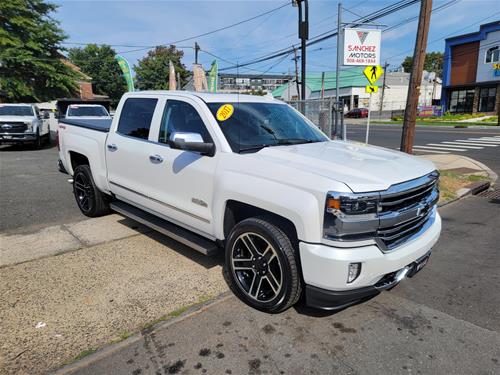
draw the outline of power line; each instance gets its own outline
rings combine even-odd
[[[419,2],[419,0],[403,0],[378,10],[360,19],[353,21],[351,24],[355,26],[360,24],[367,23],[386,16],[387,15]],[[265,61],[288,54],[293,51],[294,47],[300,50],[300,45],[294,46],[292,48],[288,48],[276,51],[267,57],[267,55],[244,63],[237,66],[230,66],[219,69],[220,71],[233,69],[237,67],[243,67]],[[308,46],[313,45],[338,35],[336,31],[332,32],[330,31],[318,35],[312,38],[313,39],[306,44]]]

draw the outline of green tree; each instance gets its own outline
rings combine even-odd
[[[95,44],[90,44],[83,48],[70,48],[68,56],[70,61],[79,67],[81,71],[92,78],[93,92],[97,94],[108,95],[115,107],[123,94],[127,89],[126,83],[118,63],[115,59],[116,51],[107,45],[98,46]]]
[[[76,81],[80,76],[62,61],[61,49],[60,44],[67,37],[58,26],[58,22],[50,16],[58,6],[41,0],[1,0],[0,5],[0,97],[5,101],[46,101],[59,97],[72,95],[77,89]]]
[[[424,65],[424,70],[431,72],[435,72],[438,77],[442,77],[444,54],[441,52],[431,52],[426,54]],[[413,56],[406,56],[404,60],[401,65],[403,66],[405,72],[410,72],[413,64]]]
[[[147,55],[137,63],[134,67],[136,78],[137,87],[141,90],[151,90],[168,89],[169,71],[169,60],[173,63],[175,68],[176,74],[179,73],[181,83],[177,82],[178,88],[185,84],[189,74],[181,60],[185,52],[177,50],[175,46],[172,45],[168,47],[162,46],[157,46],[154,50],[150,50]]]

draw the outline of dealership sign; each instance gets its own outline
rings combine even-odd
[[[344,31],[344,65],[356,65],[361,66],[376,65],[380,65],[381,30],[369,29],[352,29],[346,28]]]

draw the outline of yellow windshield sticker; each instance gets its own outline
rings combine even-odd
[[[225,121],[231,117],[234,111],[234,109],[233,105],[229,104],[224,104],[218,109],[216,115],[216,119],[219,121]]]

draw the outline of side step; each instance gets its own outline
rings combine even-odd
[[[121,214],[155,230],[183,244],[196,250],[205,255],[210,256],[215,255],[219,250],[215,242],[209,240],[197,234],[191,232],[181,227],[156,216],[145,211],[123,202],[117,201],[110,204],[111,209]]]

